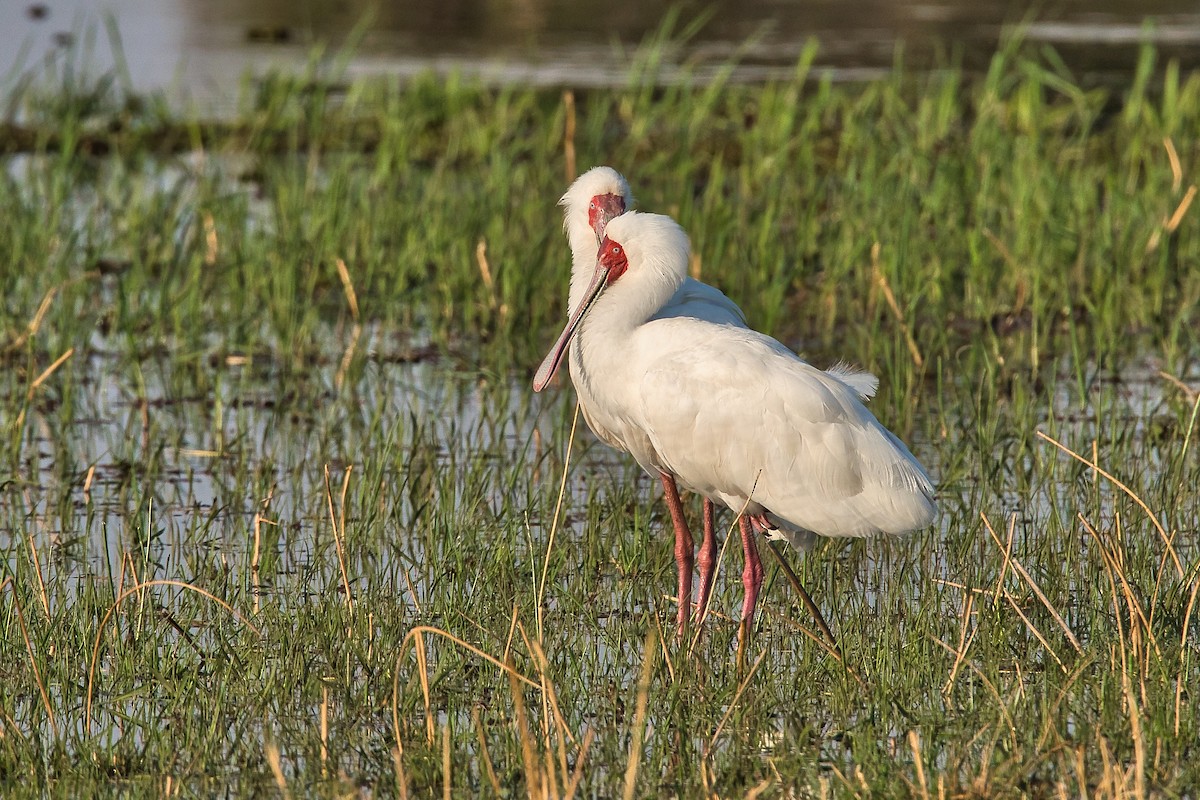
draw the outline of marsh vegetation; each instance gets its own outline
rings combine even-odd
[[[657,80],[655,49],[644,50],[626,87],[570,93],[438,79],[343,81],[333,74],[274,75],[248,90],[234,119],[206,123],[120,91],[120,81],[23,85],[6,96],[0,230],[4,318],[0,334],[0,545],[5,553],[0,622],[0,781],[5,795],[243,795],[502,796],[1178,796],[1200,786],[1197,623],[1200,517],[1200,239],[1194,200],[1200,151],[1200,80],[1147,51],[1124,89],[1084,89],[1052,52],[1011,43],[982,75],[902,70],[866,84],[835,84],[809,74],[810,51],[789,79],[756,86]],[[706,636],[675,641],[671,538],[655,482],[573,426],[574,400],[568,388],[533,396],[528,379],[564,316],[569,258],[555,202],[576,171],[609,162],[629,176],[642,208],[673,214],[692,235],[695,273],[736,299],[752,322],[822,366],[846,358],[882,378],[872,409],[936,475],[942,512],[935,528],[894,541],[826,542],[795,566],[839,634],[849,671],[811,640],[812,621],[772,563],[746,673],[735,670],[738,550],[724,550]]]

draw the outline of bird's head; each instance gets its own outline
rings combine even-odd
[[[637,278],[626,279],[615,293],[624,295],[617,305],[626,307],[632,316],[647,319],[663,306],[677,290],[686,276],[690,247],[687,235],[675,221],[664,215],[631,212],[612,218],[599,248],[590,282],[557,341],[540,366],[534,378],[534,391],[539,391],[547,385],[557,370],[572,339],[586,315],[591,311],[602,294],[628,274]]]
[[[600,269],[604,268],[606,285],[612,285],[627,272],[633,264],[644,282],[641,292],[650,291],[650,283],[670,284],[672,294],[685,277],[690,254],[690,242],[682,227],[669,216],[649,213],[630,212],[613,219],[608,226],[597,255],[597,276]]]
[[[564,210],[564,228],[574,243],[577,238],[591,236],[593,245],[603,239],[608,223],[614,218],[626,212],[633,205],[634,199],[628,183],[620,173],[608,166],[597,166],[579,176],[558,202]]]

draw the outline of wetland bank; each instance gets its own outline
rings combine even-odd
[[[245,92],[236,117],[212,124],[123,93],[120,79],[9,88],[0,212],[5,318],[0,340],[3,447],[0,540],[5,552],[0,643],[0,776],[6,794],[489,796],[805,796],[1181,796],[1197,791],[1197,593],[1200,244],[1196,213],[1200,80],[1147,47],[1124,87],[1088,88],[1048,49],[1011,42],[982,73],[893,71],[868,83],[838,84],[811,72],[811,50],[788,77],[760,85],[656,80],[656,51],[640,51],[626,85],[576,92],[481,85],[461,78],[343,80],[324,71],[268,75]],[[630,176],[641,208],[673,214],[692,235],[696,273],[734,298],[752,321],[822,366],[844,357],[882,378],[872,409],[935,473],[942,512],[935,527],[898,541],[826,542],[795,566],[834,627],[858,681],[805,635],[813,625],[779,571],[770,566],[747,674],[734,668],[739,554],[723,552],[706,637],[674,641],[670,523],[640,470],[573,427],[572,392],[533,396],[528,379],[564,316],[569,258],[555,201],[578,169],[611,162]]]

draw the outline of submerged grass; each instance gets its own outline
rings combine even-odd
[[[1146,52],[1127,89],[1085,89],[1052,53],[1012,44],[981,77],[950,70],[835,86],[801,60],[792,80],[756,86],[658,82],[651,53],[624,88],[574,94],[479,86],[459,78],[340,83],[320,74],[264,79],[232,121],[203,123],[119,95],[118,85],[12,90],[0,198],[4,326],[0,330],[4,579],[0,633],[0,781],[6,796],[116,792],[135,795],[660,796],[1180,796],[1200,786],[1196,601],[1200,579],[1197,420],[1200,242],[1193,203],[1200,146],[1200,81]],[[882,376],[874,410],[937,474],[943,512],[937,528],[898,541],[826,542],[798,565],[800,577],[834,624],[849,670],[802,634],[813,626],[782,573],[771,568],[746,674],[734,667],[737,554],[724,554],[707,636],[674,641],[671,548],[650,481],[581,433],[567,462],[574,401],[566,389],[533,399],[525,379],[564,317],[567,253],[554,203],[568,181],[570,156],[580,168],[608,162],[627,172],[643,208],[673,213],[693,235],[695,272],[739,301],[753,322],[824,364],[845,357]]]

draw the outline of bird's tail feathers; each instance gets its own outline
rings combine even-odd
[[[839,361],[824,371],[848,386],[864,401],[870,400],[876,393],[879,382],[877,378],[872,374],[843,361]]]

